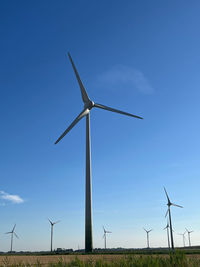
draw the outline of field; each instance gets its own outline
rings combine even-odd
[[[166,255],[117,255],[114,254],[100,255],[43,255],[16,255],[0,256],[0,266],[8,267],[9,266],[16,266],[20,267],[31,266],[52,266],[59,267],[63,266],[68,267],[144,267],[165,267],[169,266],[178,267],[200,267],[200,255],[186,255],[181,252],[178,252],[170,256]]]
[[[33,256],[27,255],[28,256],[22,255],[24,256],[19,255],[13,256],[14,255],[10,256],[0,256],[0,266],[5,266],[6,264],[10,265],[22,263],[26,265],[36,265],[40,262],[41,265],[45,265],[46,266],[50,263],[57,263],[62,261],[63,262],[68,263],[77,258],[84,262],[86,262],[90,261],[94,262],[101,259],[102,261],[107,262],[111,262],[114,260],[119,260],[125,256],[121,255],[76,255],[78,256],[72,255],[43,255],[45,256],[37,255],[38,256],[34,255]]]

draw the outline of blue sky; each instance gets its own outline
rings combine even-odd
[[[1,225],[0,229],[0,251],[8,251],[10,247],[10,238],[4,234],[16,224],[16,232],[21,239],[14,241],[14,250],[48,250],[50,245],[50,226],[46,218],[62,221],[55,226],[54,247],[73,248],[84,247],[85,158],[85,118],[55,147],[54,142],[80,112],[83,106],[78,85],[66,52],[70,51],[89,96],[94,101],[145,117],[143,121],[101,110],[92,110],[91,115],[93,205],[93,225],[94,247],[103,247],[102,225],[112,232],[108,238],[108,247],[146,247],[146,234],[142,228],[153,228],[150,241],[151,246],[167,246],[166,233],[162,230],[166,224],[164,216],[167,207],[163,187],[165,185],[172,201],[185,207],[183,209],[173,208],[172,212],[175,233],[182,233],[186,227],[195,231],[191,236],[192,244],[200,245],[200,216],[198,211],[200,198],[199,191],[200,184],[199,153],[200,149],[199,136],[200,131],[199,120],[200,77],[199,72],[200,53],[199,16],[200,1],[109,1],[0,1],[0,31],[1,35],[0,50],[0,102],[1,123],[0,140],[1,154],[0,175],[1,179],[0,194]],[[175,234],[175,245],[182,246],[182,237]]]

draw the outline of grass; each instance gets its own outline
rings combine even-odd
[[[64,258],[60,257],[57,262],[53,263],[41,264],[38,259],[34,264],[21,262],[11,264],[9,258],[7,257],[4,258],[0,266],[1,267],[33,267],[31,266],[40,267],[44,266],[53,267],[169,267],[200,267],[200,258],[194,256],[192,257],[188,257],[182,252],[178,251],[170,256],[152,255],[128,255],[121,257],[123,258],[117,259],[113,258],[112,261],[107,262],[103,259],[94,260],[93,258],[83,261],[76,257],[70,262],[65,262]]]

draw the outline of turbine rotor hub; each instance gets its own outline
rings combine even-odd
[[[94,107],[94,102],[92,101],[87,102],[89,103],[85,103],[85,108],[86,108],[90,110]]]

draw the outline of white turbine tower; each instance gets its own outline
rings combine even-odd
[[[169,223],[167,220],[167,225],[166,226],[163,230],[167,229],[165,230],[167,230],[167,235],[168,245],[169,251],[170,249],[170,243],[169,234],[169,230],[170,226],[169,228]]]
[[[92,198],[91,193],[92,189],[91,180],[91,156],[90,133],[90,113],[91,109],[95,107],[98,108],[106,110],[129,116],[140,119],[142,119],[141,117],[125,112],[100,104],[95,103],[91,101],[85,89],[78,73],[75,66],[69,53],[68,54],[70,60],[77,79],[81,92],[82,98],[84,105],[84,107],[80,114],[79,114],[71,124],[57,140],[55,143],[56,145],[78,122],[84,117],[86,117],[86,188],[85,211],[85,252],[92,252],[93,247],[92,234]]]
[[[185,235],[187,231],[185,231],[185,232],[181,234],[181,233],[177,234],[180,235],[183,237],[183,247],[185,247]]]
[[[51,245],[50,248],[52,253],[53,239],[53,229],[54,225],[60,222],[60,221],[53,222],[49,219],[48,219],[51,225]]]
[[[4,233],[7,234],[11,234],[11,247],[10,252],[12,252],[13,244],[13,235],[15,235],[19,240],[19,238],[15,232],[14,229],[15,231],[16,224],[15,224],[12,230],[12,231]]]
[[[190,234],[195,231],[190,231],[186,228],[185,228],[188,234],[189,247],[190,246],[191,246]]]
[[[165,217],[166,217],[168,213],[169,215],[170,230],[171,242],[171,246],[172,250],[174,250],[174,246],[173,235],[173,230],[172,226],[171,213],[170,207],[173,206],[180,207],[178,208],[183,208],[182,206],[172,203],[170,200],[166,190],[164,186],[164,190],[168,201],[167,205],[168,207]]]
[[[108,233],[112,233],[112,232],[105,230],[104,225],[103,227],[104,235],[103,235],[105,247],[106,250],[106,234]]]
[[[154,229],[148,230],[147,230],[144,228],[143,228],[145,231],[147,235],[147,248],[150,248],[149,243],[149,233]]]

